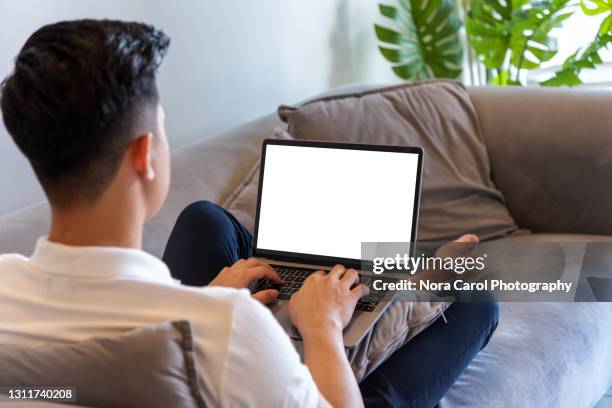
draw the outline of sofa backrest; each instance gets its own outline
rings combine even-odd
[[[558,232],[600,234],[612,235],[612,219],[607,212],[612,206],[612,93],[605,91],[532,88],[518,88],[471,88],[469,92],[480,120],[491,162],[492,179],[505,196],[507,206],[519,227],[530,229],[535,232]]]
[[[481,125],[489,154],[493,181],[504,195],[508,207],[518,226],[540,232],[564,232],[602,234],[612,235],[612,218],[607,216],[607,209],[612,207],[612,192],[607,187],[608,175],[612,175],[612,144],[608,141],[612,129],[612,101],[612,93],[600,91],[566,90],[534,88],[470,88],[469,92]],[[271,134],[273,129],[282,124],[276,115],[269,115],[216,137],[173,153],[173,172],[170,196],[161,211],[145,228],[144,249],[160,257],[173,224],[181,209],[193,201],[203,199],[223,203],[258,159],[261,140]],[[0,217],[0,253],[17,252],[27,255],[31,253],[37,237],[48,232],[49,212],[46,204],[40,204],[17,212]],[[349,87],[338,92],[354,92],[368,87]]]

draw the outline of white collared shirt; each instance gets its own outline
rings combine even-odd
[[[50,242],[44,237],[38,240],[35,251],[30,259],[16,254],[0,255],[0,344],[39,345],[53,343],[74,343],[93,337],[109,337],[147,324],[175,320],[190,320],[194,329],[203,390],[209,406],[316,406],[319,394],[307,367],[303,365],[288,338],[268,309],[252,299],[248,291],[216,287],[194,288],[181,285],[172,278],[166,265],[156,258],[140,250],[104,247],[72,247]]]

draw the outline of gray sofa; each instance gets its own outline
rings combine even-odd
[[[531,89],[473,88],[468,90],[489,153],[492,180],[503,194],[510,213],[520,228],[531,230],[531,234],[504,238],[525,241],[612,241],[612,219],[609,215],[612,203],[612,145],[609,141],[612,127],[612,94],[602,92]],[[500,325],[488,346],[476,358],[441,403],[441,407],[590,407],[600,399],[612,383],[612,303],[503,303]],[[177,151],[173,155],[173,170],[171,192],[162,210],[146,227],[144,248],[151,253],[160,257],[173,224],[181,209],[193,201],[205,199],[222,204],[226,202],[258,160],[261,140],[269,136],[275,127],[285,126],[274,113],[214,138]],[[37,237],[45,233],[48,226],[48,209],[45,203],[0,217],[0,253],[15,252],[30,254]]]

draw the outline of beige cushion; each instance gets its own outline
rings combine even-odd
[[[288,131],[297,139],[308,139],[395,145],[408,145],[423,146],[425,153],[420,218],[418,234],[419,240],[448,240],[468,232],[478,233],[484,240],[501,236],[517,231],[517,227],[504,204],[504,197],[491,181],[489,160],[476,113],[465,88],[459,83],[448,81],[430,81],[425,82],[373,89],[361,92],[320,98],[306,103],[298,108],[288,107],[279,107],[279,116],[288,123]]]
[[[198,387],[198,378],[194,356],[194,339],[189,322],[180,321],[159,324],[137,329],[116,337],[90,339],[74,345],[53,345],[34,348],[15,346],[0,346],[0,385],[19,387],[51,386],[76,388],[77,404],[94,407],[163,407],[200,408],[205,406],[204,399]]]

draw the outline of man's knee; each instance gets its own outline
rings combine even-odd
[[[184,218],[191,219],[200,217],[203,214],[213,213],[222,209],[215,204],[209,201],[205,200],[201,200],[193,202],[185,207],[179,215],[179,219]]]
[[[492,295],[489,299],[472,303],[473,314],[474,318],[478,320],[479,327],[482,334],[482,349],[486,346],[498,326],[500,309],[499,308],[499,304]]]
[[[224,229],[228,223],[227,216],[222,208],[209,201],[203,200],[190,203],[180,214],[176,223],[177,227],[183,227],[202,229],[209,231],[216,231]]]
[[[463,326],[466,330],[466,334],[469,333],[469,337],[473,339],[479,339],[481,349],[486,346],[496,329],[499,321],[499,304],[496,300],[494,294],[488,291],[473,292],[469,299],[454,303],[451,307],[453,307],[455,312],[463,322]]]
[[[495,325],[497,324],[499,317],[499,304],[496,299],[495,295],[489,291],[484,291],[486,292],[481,292],[481,296],[477,299],[482,308],[482,313],[484,317],[490,322]]]

